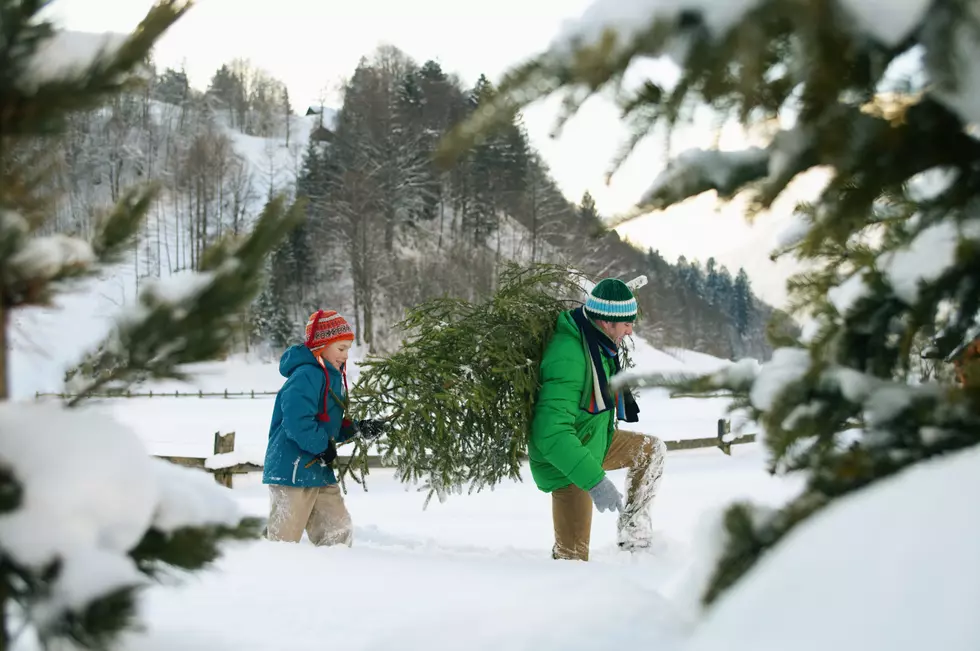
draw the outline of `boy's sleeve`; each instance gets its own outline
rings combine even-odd
[[[532,427],[531,436],[537,448],[549,463],[559,470],[571,483],[586,491],[598,484],[605,475],[600,462],[580,441],[575,429],[575,421],[580,409],[579,404],[583,377],[586,369],[580,351],[569,346],[556,346],[547,350],[540,368],[540,385]]]
[[[313,455],[320,454],[326,450],[330,439],[329,432],[317,419],[318,405],[318,388],[314,378],[308,373],[297,373],[291,378],[293,382],[284,390],[282,400],[283,424],[287,437],[294,441],[303,451]]]

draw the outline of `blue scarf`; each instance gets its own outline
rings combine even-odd
[[[588,399],[583,406],[590,414],[599,414],[615,407],[617,420],[629,422],[638,422],[639,408],[628,388],[613,396],[609,393],[607,376],[602,358],[603,355],[613,359],[615,368],[614,375],[621,371],[617,347],[606,334],[599,330],[585,314],[583,308],[577,308],[571,313],[582,334],[590,365],[589,373],[591,388]]]

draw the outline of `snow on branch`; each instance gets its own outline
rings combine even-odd
[[[616,45],[624,49],[633,46],[636,41],[649,31],[656,22],[673,24],[679,27],[701,22],[714,36],[722,35],[759,4],[761,0],[636,0],[629,2],[618,0],[595,0],[578,19],[565,21],[549,49],[556,53],[571,53],[580,48],[598,46],[608,35],[616,38]]]
[[[142,586],[148,580],[130,555],[150,529],[169,534],[180,528],[194,526],[236,527],[243,518],[235,501],[204,472],[178,467],[150,456],[137,437],[129,429],[104,414],[86,410],[69,410],[56,405],[0,403],[0,467],[10,472],[21,490],[19,504],[0,514],[0,550],[22,571],[39,577],[59,563],[49,596],[31,604],[28,618],[42,629],[67,614],[82,612],[89,602],[123,590]]]
[[[110,60],[116,56],[121,46],[125,44],[130,35],[115,33],[92,33],[65,30],[56,32],[49,38],[43,41],[31,59],[24,74],[20,79],[36,88],[40,85],[69,78],[82,77],[101,62]]]
[[[670,161],[641,199],[640,206],[645,209],[663,209],[686,199],[710,190],[716,190],[721,197],[731,197],[747,183],[767,176],[769,172],[770,154],[767,150],[755,147],[746,150],[734,151],[723,151],[694,149],[685,151]]]
[[[32,238],[26,241],[24,245],[8,262],[15,274],[28,281],[47,282],[59,277],[73,275],[86,269],[97,261],[90,244],[78,238],[59,233],[51,235]]]
[[[116,261],[120,253],[128,248],[158,192],[154,185],[128,189],[116,205],[99,223],[97,232],[92,242],[62,233],[47,235],[34,235],[29,220],[17,211],[0,209],[0,261],[6,272],[0,282],[0,295],[8,306],[31,304],[45,304],[63,281],[90,276],[98,272],[101,265]]]
[[[907,247],[886,252],[879,256],[878,263],[897,297],[909,305],[915,305],[918,301],[921,286],[934,283],[957,263],[957,250],[962,239],[980,241],[980,219],[974,219],[961,224],[949,220],[930,225],[917,234]]]

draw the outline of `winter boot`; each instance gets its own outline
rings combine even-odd
[[[652,522],[647,508],[631,514],[625,512],[618,518],[618,544],[621,549],[631,552],[648,549],[653,544],[654,536],[652,529]]]

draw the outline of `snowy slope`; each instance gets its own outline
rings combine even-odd
[[[75,283],[70,290],[57,295],[51,307],[18,309],[12,316],[11,353],[9,358],[12,395],[16,398],[32,397],[37,392],[60,391],[65,370],[78,360],[84,352],[99,342],[108,331],[116,315],[136,304],[138,276],[144,274],[144,250],[142,245],[128,260],[103,271],[100,277]],[[318,122],[318,116],[292,116],[290,144],[285,145],[285,138],[262,138],[249,136],[229,127],[219,114],[218,125],[231,139],[236,153],[246,161],[256,191],[248,200],[247,219],[259,215],[271,188],[275,191],[288,191],[292,188],[310,132]],[[177,258],[176,229],[168,197],[162,197],[149,219],[161,219],[168,224],[162,231],[168,238],[158,249],[164,258],[160,265],[161,275],[166,278],[172,269],[181,267]],[[151,106],[154,118],[160,123],[177,119],[176,109],[155,101]],[[65,337],[66,330],[70,330],[70,339]]]

